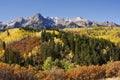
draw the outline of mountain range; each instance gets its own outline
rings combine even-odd
[[[73,19],[69,18],[65,18],[51,17],[44,17],[39,13],[35,14],[35,15],[25,18],[22,17],[14,19],[8,22],[0,22],[0,30],[3,30],[11,28],[15,28],[24,27],[36,29],[37,30],[44,29],[59,28],[57,29],[70,28],[77,28],[84,27],[99,26],[119,26],[119,25],[113,22],[107,22],[109,21],[103,22],[101,22],[91,21],[87,19],[81,18],[83,17],[71,18]]]

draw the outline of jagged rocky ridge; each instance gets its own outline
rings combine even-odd
[[[40,29],[47,29],[56,28],[60,29],[67,28],[78,28],[83,27],[98,26],[119,26],[118,24],[111,22],[105,21],[107,22],[98,22],[90,21],[90,20],[79,17],[71,19],[69,18],[65,18],[49,17],[44,17],[39,13],[36,14],[30,17],[24,18],[21,17],[10,21],[5,23],[6,22],[0,22],[0,30],[4,30],[6,29],[20,27],[24,27],[31,28],[39,30]]]

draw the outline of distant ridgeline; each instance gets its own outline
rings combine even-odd
[[[90,21],[90,20],[79,17],[71,19],[72,18],[66,18],[50,17],[44,17],[39,13],[36,14],[30,17],[24,18],[23,17],[17,18],[8,22],[0,22],[0,30],[4,30],[12,28],[18,28],[22,27],[31,28],[36,30],[47,29],[55,29],[53,28],[57,29],[72,28],[79,28],[84,27],[99,26],[119,26],[119,25],[113,22],[107,22],[109,21],[104,22],[100,22]]]

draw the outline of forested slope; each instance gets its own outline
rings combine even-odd
[[[61,76],[61,80],[68,79],[68,80],[75,79],[81,80],[98,79],[108,77],[119,76],[119,72],[119,67],[115,67],[113,62],[116,61],[115,65],[117,64],[119,65],[120,56],[119,33],[120,28],[114,28],[108,27],[102,28],[93,28],[85,29],[87,28],[81,28],[77,30],[73,29],[61,30],[43,30],[37,31],[35,30],[22,28],[10,29],[6,31],[0,33],[0,40],[1,38],[0,45],[0,60],[2,65],[8,66],[10,67],[6,67],[13,71],[15,70],[11,69],[12,65],[14,65],[13,68],[16,65],[22,68],[24,70],[22,71],[29,69],[30,66],[34,67],[36,70],[32,69],[33,72],[38,72],[33,74],[30,72],[27,72],[34,77],[28,79],[31,80],[36,79],[36,78],[35,74],[37,75],[37,80],[42,79],[48,79],[48,74],[52,74],[52,73],[56,74],[53,76],[57,77]],[[109,62],[113,63],[113,68],[106,67]],[[115,41],[108,40],[111,38],[105,38],[102,36],[114,37],[112,38],[117,40]],[[9,73],[20,80],[20,76],[15,75],[15,73]],[[30,76],[28,76],[24,79],[27,80]],[[54,69],[56,70],[57,68],[58,72],[55,72]],[[76,72],[74,73],[71,76],[71,72]],[[117,72],[113,69],[118,69]],[[25,75],[24,74],[20,72],[21,75]],[[54,79],[50,79],[54,80],[58,78],[52,78]],[[88,69],[88,73],[84,73],[87,71]],[[0,76],[4,76],[2,75],[0,75]],[[106,64],[105,66],[103,65]],[[93,65],[95,66],[90,66]],[[99,73],[94,73],[97,72]]]

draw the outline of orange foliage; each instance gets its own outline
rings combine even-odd
[[[100,66],[96,65],[98,66],[92,66],[94,65],[90,66],[86,67],[88,66],[84,66],[72,69],[67,72],[66,71],[67,80],[75,79],[76,80],[86,80],[95,79],[99,79],[103,77],[104,77],[105,71],[104,73],[104,69]]]
[[[9,65],[9,64],[4,63],[0,62],[0,80],[92,80],[92,79],[94,80],[106,78],[119,77],[120,75],[120,61],[115,61],[117,62],[113,62],[100,66],[96,65],[95,67],[94,65],[88,66],[80,66],[76,68],[74,68],[65,72],[63,69],[55,68],[51,69],[53,70],[40,71],[35,67],[30,66],[26,67],[22,67],[18,65],[14,64]]]
[[[27,38],[26,38],[20,41],[14,42],[10,44],[9,43],[9,47],[12,51],[16,51],[22,54],[31,52],[33,48],[36,48],[34,47],[39,46],[40,40],[38,37],[29,37]]]
[[[106,77],[115,77],[120,76],[120,62],[118,61],[114,62],[112,62],[106,65]]]

